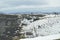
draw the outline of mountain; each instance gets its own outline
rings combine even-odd
[[[35,37],[30,39],[29,37],[28,40],[38,40],[42,39],[40,40],[47,39],[51,39],[49,38],[55,39],[60,38],[59,34],[60,36],[60,15],[47,15],[43,17],[44,19],[37,20],[29,24],[25,27],[22,28],[26,31],[24,32],[29,32],[33,33],[32,37],[33,36]],[[30,34],[29,36],[31,36]],[[24,40],[23,38],[22,40]],[[25,40],[27,40],[26,38]],[[49,37],[49,35],[50,35],[50,36]]]

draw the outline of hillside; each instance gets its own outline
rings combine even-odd
[[[30,32],[31,33],[30,35],[25,35],[29,37],[39,37],[36,39],[33,38],[29,40],[33,40],[34,39],[34,40],[37,40],[38,39],[39,40],[40,39],[40,37],[45,37],[46,38],[45,36],[48,36],[47,38],[50,37],[49,35],[51,35],[53,38],[52,39],[54,39],[54,38],[57,33],[59,39],[60,38],[58,34],[60,34],[60,15],[48,15],[44,17],[44,19],[41,20],[38,20],[31,23],[25,27],[22,28],[25,30],[25,32]],[[57,39],[57,36],[56,36],[56,39]],[[31,34],[33,34],[31,35]],[[54,35],[54,36],[53,36]],[[39,38],[39,39],[38,38]],[[41,40],[42,40],[42,39]]]

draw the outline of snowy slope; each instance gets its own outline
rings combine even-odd
[[[55,34],[57,35],[51,35],[42,37],[40,36],[35,38],[31,38],[21,39],[19,40],[50,40],[59,39],[60,38],[60,34]]]
[[[20,39],[23,40],[41,40],[39,39],[44,40],[48,40],[49,38],[49,40],[53,39],[57,39],[60,38],[60,15],[54,16],[52,14],[52,18],[51,16],[46,16],[44,19],[35,21],[31,23],[25,27],[24,28],[25,31],[29,31],[32,32],[34,37],[35,37],[37,38],[32,38],[28,39],[30,38],[26,39]]]
[[[53,18],[49,18],[41,20],[36,21],[32,23],[26,27],[27,29],[26,28],[27,31],[31,30],[33,33],[35,31],[34,35],[35,33],[39,36],[43,36],[52,34],[56,34],[60,33],[60,17],[51,17]],[[33,30],[32,31],[32,29],[33,29]],[[43,35],[43,33],[44,33],[44,34]]]

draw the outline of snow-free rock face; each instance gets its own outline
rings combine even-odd
[[[4,34],[3,33],[3,31],[4,33],[6,28],[12,26],[10,27],[15,27],[17,24],[18,26],[17,22],[18,16],[16,15],[12,15],[0,14],[0,35]]]
[[[30,25],[28,25],[24,28],[25,31],[33,33],[33,35],[31,36],[36,37],[36,36],[47,36],[47,35],[58,34],[60,33],[60,16],[49,17],[49,18],[46,18],[41,20],[38,20],[31,23],[30,23]],[[53,15],[52,15],[53,16]]]

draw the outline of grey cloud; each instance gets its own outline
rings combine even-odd
[[[25,5],[44,5],[49,4],[45,1],[47,0],[43,1],[45,0],[2,0],[3,2],[9,5],[14,6]]]
[[[27,5],[27,6],[31,5],[35,5],[35,6],[39,5],[39,6],[43,5],[47,5],[48,4],[46,0],[0,0],[1,1],[3,2],[0,3],[1,5],[0,6],[0,10],[3,9],[6,10],[3,8],[10,8],[19,6],[23,5]],[[9,11],[8,9],[7,11]],[[12,8],[12,10],[13,10],[13,9]],[[3,11],[4,10],[2,10],[2,11]]]

